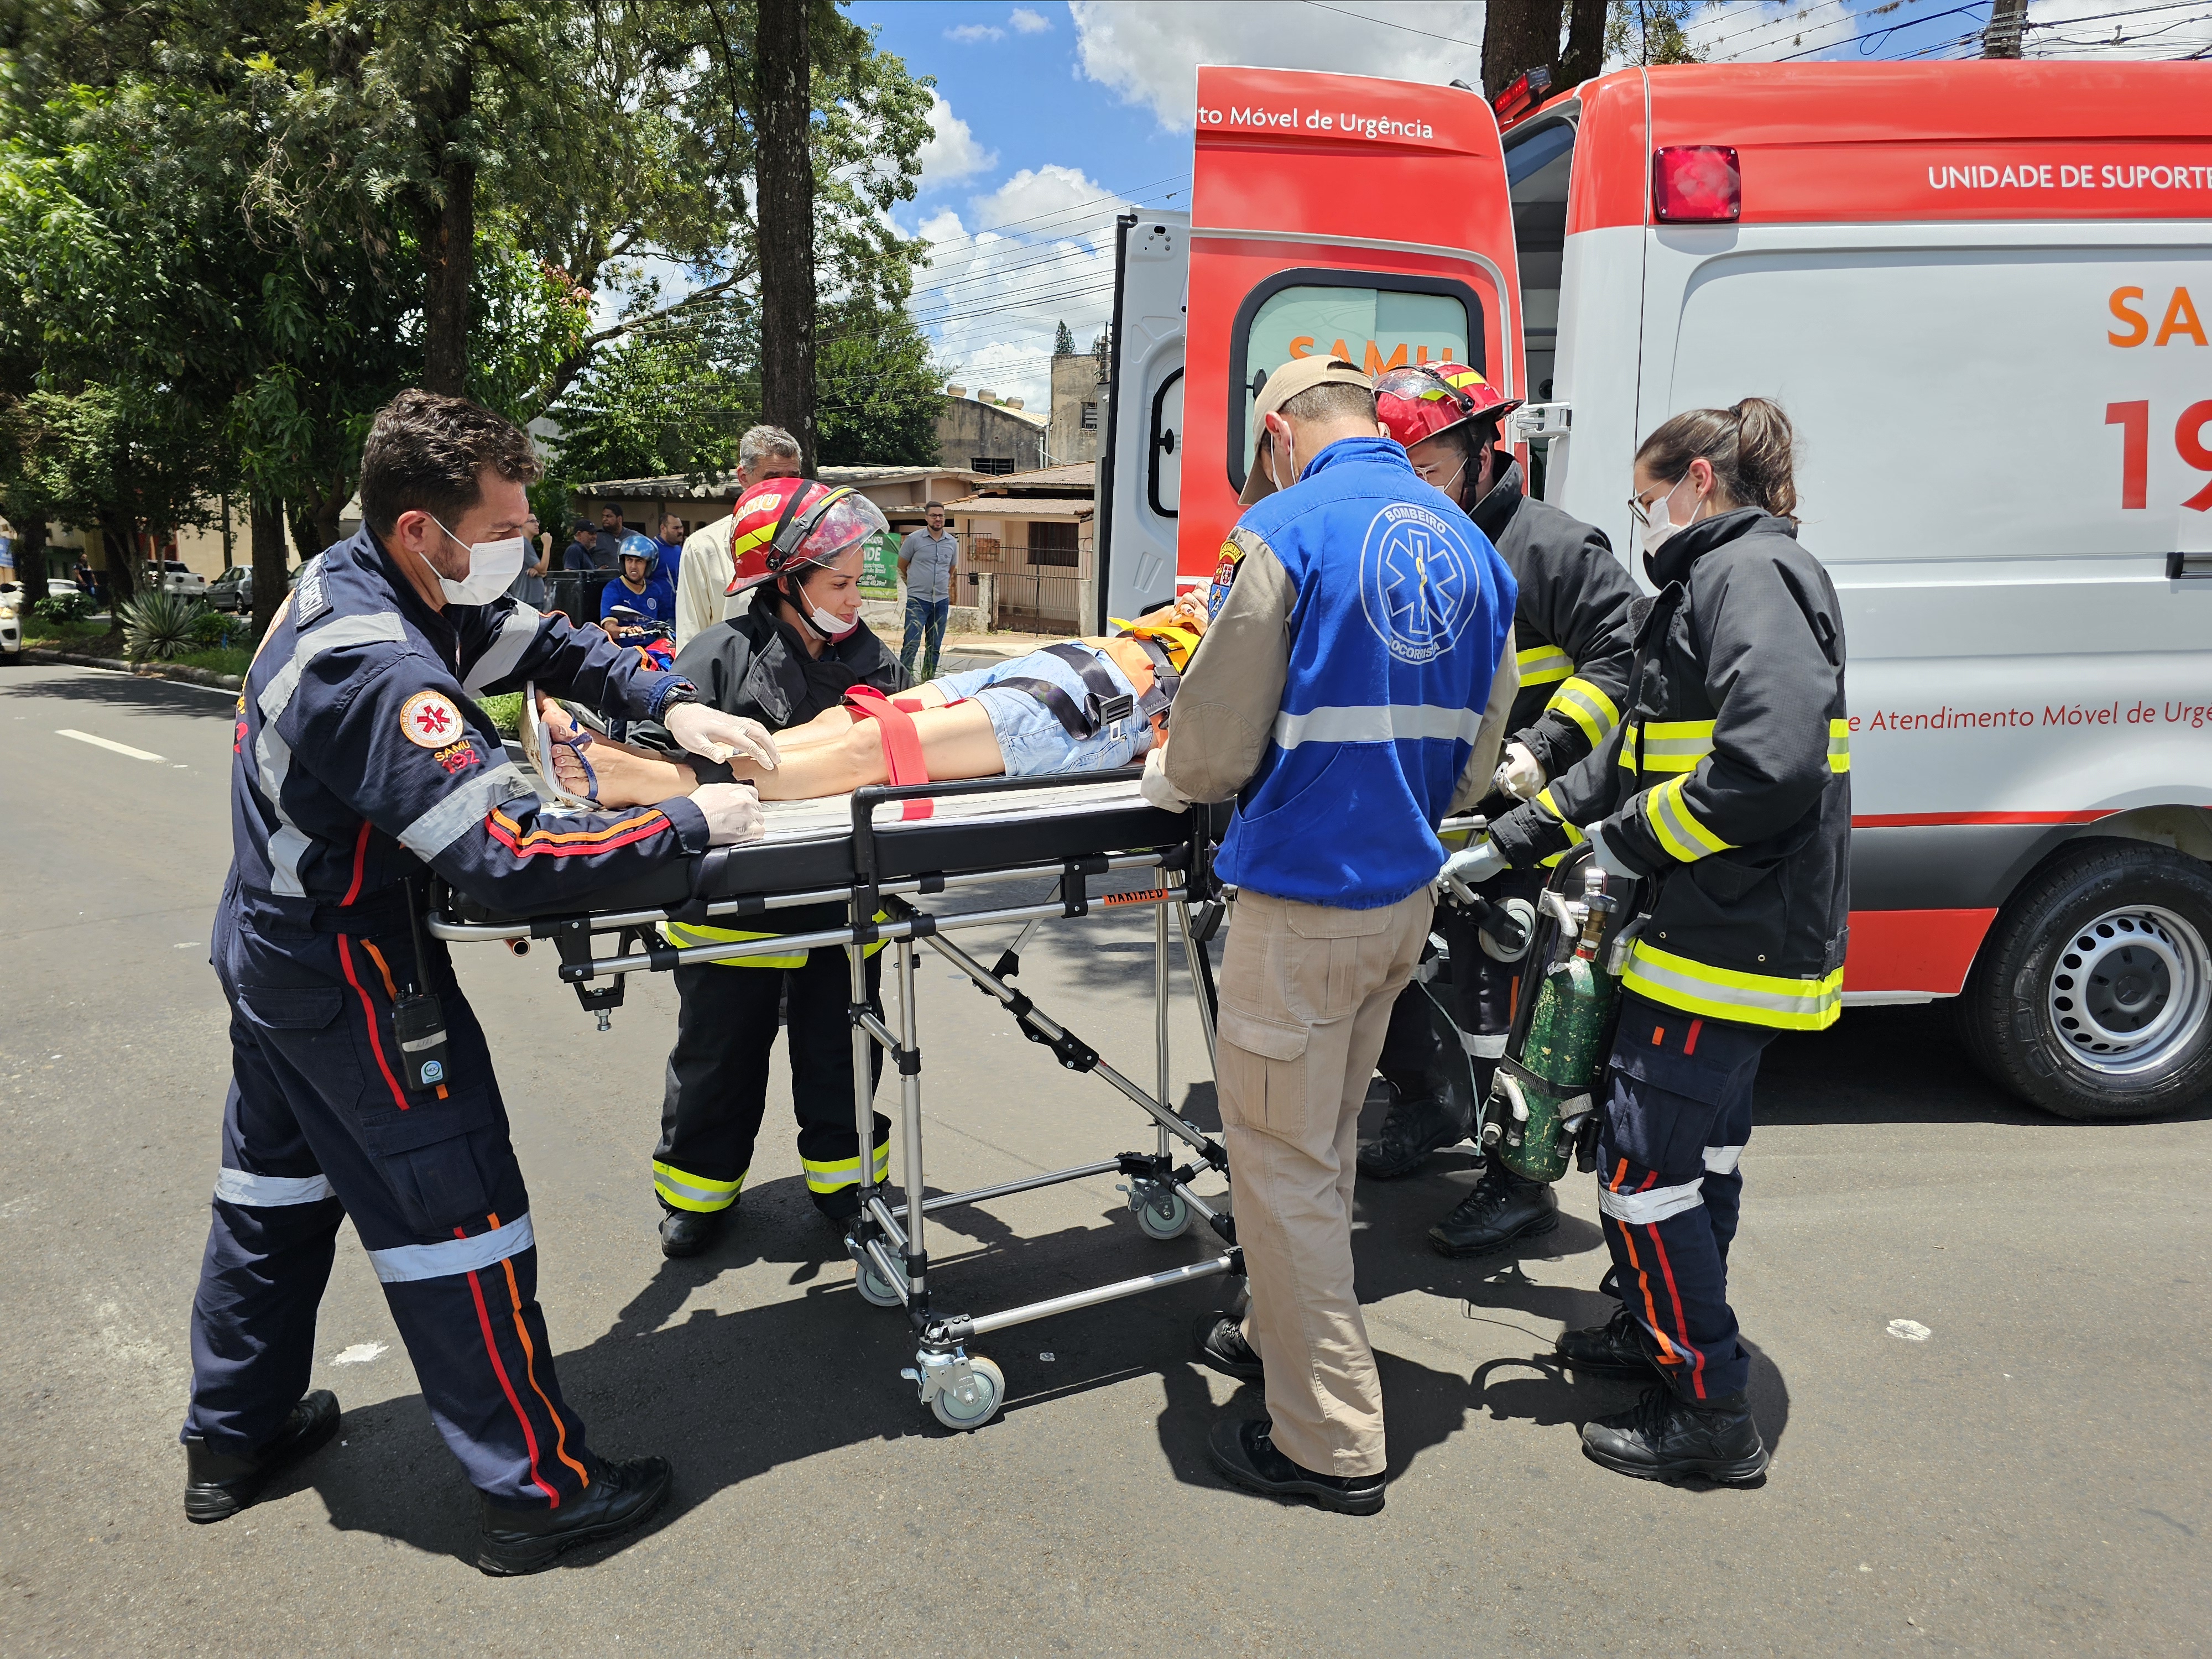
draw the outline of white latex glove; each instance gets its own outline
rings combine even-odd
[[[1474,889],[1510,867],[1510,860],[1486,836],[1474,846],[1449,856],[1436,878],[1462,899],[1471,901],[1476,897]]]
[[[744,757],[772,771],[778,766],[781,758],[768,730],[757,720],[726,714],[697,702],[683,702],[665,710],[662,721],[670,732],[687,750],[720,763]]]
[[[1632,867],[1617,850],[1607,845],[1601,825],[1592,825],[1583,832],[1597,866],[1608,874],[1632,879],[1640,878],[1644,872]]]
[[[1176,812],[1186,811],[1190,801],[1168,779],[1164,768],[1164,745],[1157,745],[1147,752],[1140,787],[1143,797],[1150,804],[1163,810]]]
[[[711,845],[722,846],[760,839],[765,833],[764,814],[757,793],[750,787],[737,783],[711,783],[698,787],[690,798],[706,817]]]
[[[1547,779],[1543,769],[1526,744],[1510,741],[1504,749],[1503,758],[1493,776],[1493,787],[1519,800],[1530,799],[1544,787]]]

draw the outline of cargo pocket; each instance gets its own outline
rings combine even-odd
[[[1396,942],[1393,927],[1395,906],[1358,910],[1295,903],[1285,905],[1282,995],[1289,1012],[1310,1024],[1326,1023],[1349,1017],[1389,975]]]
[[[250,1023],[270,1030],[322,1030],[338,1016],[343,995],[337,987],[273,987],[239,984],[235,992],[238,1006]]]
[[[363,1134],[410,1228],[428,1240],[451,1236],[458,1226],[479,1227],[487,1221],[495,1204],[487,1164],[498,1156],[496,1144],[503,1136],[495,1109],[487,1097],[447,1105],[441,1109],[418,1107],[402,1118],[365,1127]]]
[[[1309,1034],[1306,1026],[1264,1018],[1225,1005],[1220,1009],[1218,1030],[1220,1109],[1224,1128],[1239,1127],[1268,1133],[1293,1141],[1303,1139],[1308,1121],[1307,1067],[1304,1060]]]

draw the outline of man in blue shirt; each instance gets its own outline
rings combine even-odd
[[[678,586],[683,544],[688,533],[684,520],[676,514],[665,512],[659,522],[656,545],[659,556],[658,575],[667,583],[672,591]]]
[[[1223,549],[1211,592],[1211,622],[1177,691],[1170,742],[1147,758],[1146,796],[1159,805],[1237,799],[1216,868],[1240,892],[1219,981],[1217,1057],[1219,1103],[1252,1300],[1246,1321],[1207,1315],[1199,1328],[1200,1358],[1218,1370],[1265,1381],[1269,1419],[1223,1420],[1208,1440],[1215,1467],[1238,1486],[1356,1515],[1381,1510],[1386,1461],[1380,1385],[1354,1289],[1350,1232],[1358,1116],[1397,994],[1409,981],[1428,935],[1443,849],[1432,825],[1488,791],[1517,678],[1510,641],[1516,583],[1490,542],[1455,505],[1415,475],[1402,447],[1380,434],[1369,379],[1344,361],[1311,356],[1283,365],[1264,380],[1254,412],[1260,434],[1241,519]]]
[[[601,625],[617,641],[649,633],[663,637],[672,637],[675,605],[673,586],[659,571],[659,549],[652,540],[634,533],[625,538],[620,553],[617,580],[605,584],[600,602]],[[631,612],[628,617],[617,618],[617,610]]]

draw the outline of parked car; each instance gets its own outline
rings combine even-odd
[[[161,592],[194,598],[204,597],[209,586],[206,578],[191,570],[182,561],[165,560],[149,566],[149,574],[154,577],[155,585]]]
[[[252,604],[252,567],[246,565],[234,565],[227,568],[208,584],[204,595],[205,602],[216,610],[229,611],[250,611]]]
[[[22,589],[14,582],[0,582],[0,659],[13,662],[17,659],[22,641],[20,611],[25,601]]]

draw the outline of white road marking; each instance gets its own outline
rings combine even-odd
[[[165,760],[164,757],[87,732],[70,728],[58,728],[56,734],[106,749],[125,756],[146,761],[160,763]]]

